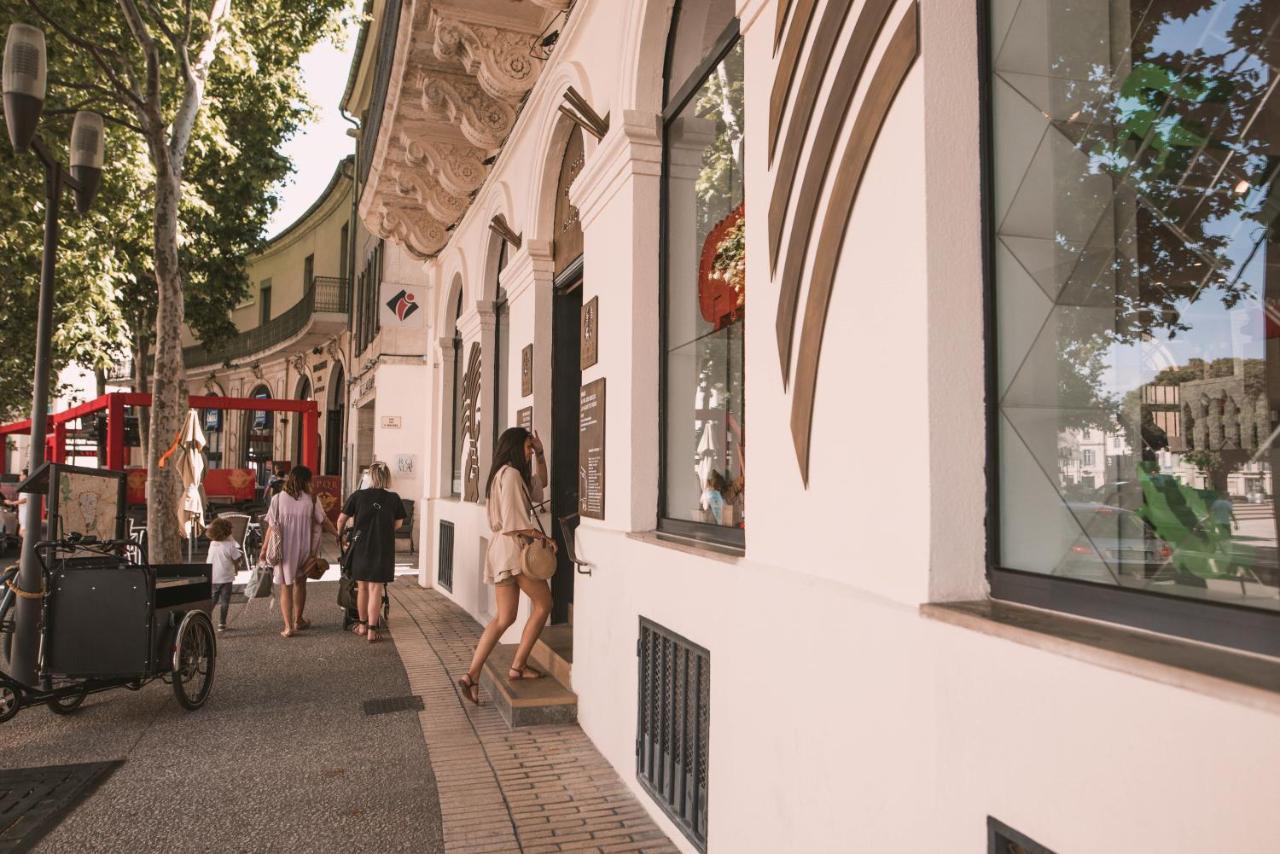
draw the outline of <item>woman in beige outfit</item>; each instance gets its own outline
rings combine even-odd
[[[507,676],[510,680],[542,678],[543,674],[528,666],[526,662],[551,612],[552,598],[548,582],[527,577],[521,571],[520,552],[527,538],[546,538],[536,527],[530,512],[530,504],[539,502],[548,479],[541,438],[520,427],[512,427],[500,435],[486,487],[488,521],[492,533],[485,559],[485,581],[495,585],[497,614],[486,627],[477,647],[469,671],[456,682],[464,695],[475,704],[479,702],[479,680],[481,669],[501,636],[515,622],[520,590],[532,601],[532,610]],[[536,459],[536,474],[531,473],[532,463]]]

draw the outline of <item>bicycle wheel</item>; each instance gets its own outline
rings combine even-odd
[[[200,611],[191,611],[186,614],[179,626],[173,659],[172,683],[175,696],[180,704],[187,710],[195,710],[204,705],[210,693],[214,676],[216,660],[216,641],[211,621],[207,615]]]
[[[21,699],[17,686],[5,679],[0,679],[0,723],[6,722],[14,717],[20,709]]]
[[[47,700],[48,709],[57,714],[66,715],[74,713],[83,703],[87,695],[87,688],[81,686],[76,692]]]

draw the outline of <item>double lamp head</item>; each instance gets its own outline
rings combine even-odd
[[[3,89],[3,111],[10,141],[17,153],[25,153],[31,147],[43,108],[46,93],[47,71],[45,38],[41,29],[16,22],[10,26],[4,48],[2,83]],[[94,111],[76,111],[72,127],[70,151],[70,173],[76,184],[75,193],[77,210],[83,214],[89,209],[101,185],[104,156],[104,126],[102,116]]]

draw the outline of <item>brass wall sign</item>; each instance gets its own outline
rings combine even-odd
[[[480,501],[479,479],[480,473],[478,449],[481,421],[479,409],[479,394],[481,382],[481,347],[479,343],[473,343],[470,348],[466,370],[462,383],[462,408],[461,419],[462,423],[464,464],[463,465],[464,501]]]
[[[527,397],[533,393],[533,344],[528,344],[522,349],[521,366],[521,392],[522,396]]]
[[[808,484],[811,436],[819,360],[836,269],[862,179],[877,139],[900,88],[919,55],[919,6],[913,2],[894,26],[857,109],[846,150],[838,156],[836,149],[870,56],[894,5],[890,0],[868,0],[859,9],[851,37],[838,62],[826,45],[833,42],[850,10],[846,4],[826,4],[818,27],[809,26],[816,6],[811,0],[797,0],[780,5],[777,33],[781,35],[781,53],[770,102],[769,159],[775,170],[767,223],[771,275],[777,278],[779,292],[776,331],[784,386],[791,381],[791,355],[802,281],[809,283],[792,388],[791,430],[802,478]],[[834,62],[836,69],[820,114],[813,110],[829,65]],[[834,172],[826,208],[819,213],[818,203],[830,172]],[[809,270],[804,269],[811,241],[822,247]],[[814,140],[803,163],[799,158],[805,137]],[[811,48],[801,51],[807,39]],[[799,70],[799,86],[793,86]]]
[[[602,519],[605,515],[605,485],[606,392],[605,379],[601,378],[582,386],[580,394],[579,443],[579,514],[584,517]]]
[[[533,409],[531,406],[520,409],[517,414],[517,425],[532,433],[533,429]]]
[[[584,370],[595,365],[598,360],[598,309],[599,299],[598,294],[582,306],[580,320],[580,369]]]

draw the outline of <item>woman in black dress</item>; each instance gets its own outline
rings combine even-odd
[[[394,578],[394,535],[407,516],[399,495],[387,489],[390,479],[389,469],[385,463],[373,462],[368,470],[370,487],[355,492],[348,499],[337,521],[338,531],[344,531],[348,521],[353,522],[348,549],[352,549],[349,562],[352,576],[357,582],[357,604],[359,619],[352,630],[357,634],[363,634],[369,642],[377,642],[384,586]]]

